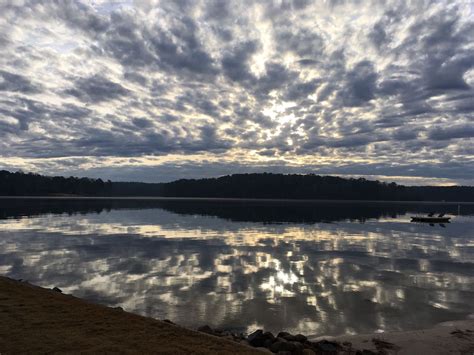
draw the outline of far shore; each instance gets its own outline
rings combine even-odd
[[[65,200],[141,200],[174,201],[189,201],[232,202],[253,202],[276,203],[306,204],[329,203],[342,203],[340,204],[354,203],[391,204],[430,205],[434,204],[443,205],[474,205],[474,201],[414,201],[392,200],[339,200],[317,199],[282,199],[260,198],[236,198],[214,197],[175,197],[153,196],[90,196],[68,195],[47,195],[43,196],[0,196],[0,199],[42,199]]]
[[[119,308],[111,308],[96,304],[68,295],[62,294],[60,289],[46,289],[21,281],[0,276],[0,353],[69,353],[73,352],[88,353],[159,353],[230,354],[239,353],[246,354],[271,353],[265,346],[251,347],[255,341],[265,342],[271,336],[274,345],[294,347],[286,354],[376,354],[380,355],[385,354],[472,354],[474,350],[474,319],[444,323],[429,329],[412,331],[396,332],[308,339],[302,335],[293,335],[283,332],[275,336],[259,330],[247,338],[236,341],[232,336],[209,330],[194,331],[166,321],[162,321],[129,313]],[[297,348],[295,338],[303,339]]]

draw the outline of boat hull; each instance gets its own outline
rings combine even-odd
[[[414,222],[433,223],[449,223],[451,218],[449,217],[411,217],[411,221]]]

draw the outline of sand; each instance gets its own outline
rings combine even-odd
[[[408,355],[424,355],[459,354],[474,355],[474,320],[464,320],[442,323],[430,329],[418,330],[359,335],[332,337],[322,337],[312,338],[313,341],[319,340],[323,338],[343,342],[351,342],[353,348],[361,350],[365,349],[375,351],[381,351],[387,354]]]
[[[241,344],[156,320],[95,304],[64,294],[0,276],[0,354],[68,352],[95,353],[189,353],[202,354],[206,353],[227,354],[236,353],[261,354],[261,352]]]

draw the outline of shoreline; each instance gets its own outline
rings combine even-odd
[[[416,354],[428,354],[432,355],[455,354],[474,354],[474,319],[443,322],[427,329],[423,329],[404,331],[393,331],[384,333],[380,333],[349,335],[344,335],[333,337],[320,337],[310,339],[316,341],[322,338],[343,342],[350,342],[354,348],[363,348],[374,352],[383,351],[387,354],[405,355]]]
[[[420,330],[354,335],[330,336],[307,338],[301,334],[293,335],[281,331],[277,336],[259,329],[248,336],[238,335],[212,329],[206,326],[202,327],[197,331],[182,327],[171,322],[149,318],[123,311],[120,307],[112,308],[61,293],[60,289],[52,290],[0,276],[0,353],[31,352],[35,353],[54,352],[111,352],[126,353],[133,352],[216,353],[223,354],[237,353],[256,354],[278,350],[287,350],[286,354],[393,354],[472,354],[474,350],[474,319],[442,323],[432,328]]]
[[[231,202],[243,202],[283,203],[306,204],[331,203],[340,204],[354,203],[355,204],[365,203],[376,204],[403,204],[412,205],[416,204],[427,205],[437,204],[442,205],[474,205],[474,201],[430,201],[422,200],[418,201],[414,200],[358,200],[304,199],[259,198],[237,198],[215,197],[176,197],[154,196],[78,196],[80,195],[68,196],[47,195],[43,196],[0,196],[0,200],[19,200],[23,199],[38,200],[46,199],[55,200],[127,200],[174,201]]]
[[[224,339],[215,337],[162,321],[126,312],[119,308],[112,308],[90,302],[56,291],[0,276],[0,354],[25,353],[185,353],[204,354],[208,353],[225,354],[239,353],[244,354],[257,354],[261,352],[256,349]]]

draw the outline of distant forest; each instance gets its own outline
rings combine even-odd
[[[31,173],[0,171],[0,195],[5,196],[136,196],[187,197],[292,199],[360,200],[428,201],[474,201],[474,187],[468,186],[439,187],[433,186],[407,186],[363,179],[351,179],[329,176],[288,174],[290,175],[265,173],[257,174],[238,174],[216,178],[196,179],[183,179],[167,183],[112,182],[99,179],[68,177],[50,177]]]

